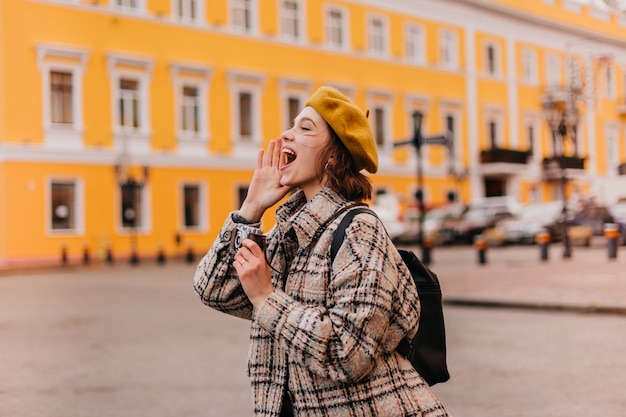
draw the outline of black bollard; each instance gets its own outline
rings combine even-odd
[[[432,244],[432,240],[428,238],[424,238],[422,242],[422,263],[427,266],[431,264],[432,260],[431,256]]]
[[[157,258],[157,263],[161,265],[165,264],[166,260],[165,252],[164,251],[162,247],[160,247],[158,251]]]
[[[191,245],[189,245],[187,251],[186,258],[186,262],[189,263],[193,263],[195,259],[195,255],[193,249]]]
[[[481,265],[485,265],[487,262],[487,258],[486,254],[487,248],[487,242],[485,238],[481,235],[476,235],[474,239],[474,245],[477,250],[478,258],[478,263]]]
[[[131,254],[130,261],[131,265],[138,265],[140,261],[139,258],[139,254],[138,256],[137,250],[135,246],[133,246],[133,248],[131,250]]]
[[[106,263],[112,265],[114,262],[113,254],[111,244],[107,245],[105,260],[106,260]]]
[[[88,265],[90,262],[90,254],[89,249],[87,245],[85,245],[83,249],[83,263],[84,265]]]
[[[607,241],[608,257],[610,259],[617,259],[617,252],[619,232],[619,228],[617,224],[613,223],[608,223],[604,225],[604,235]]]
[[[61,261],[63,265],[67,265],[68,264],[68,260],[67,249],[65,245],[63,245],[61,251]]]
[[[547,231],[543,231],[537,234],[536,239],[538,245],[540,249],[540,261],[547,261],[549,257],[548,251],[549,247],[550,239],[550,235]]]

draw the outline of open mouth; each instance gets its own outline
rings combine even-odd
[[[282,151],[282,165],[284,166],[288,165],[296,160],[297,156],[297,154],[292,150],[288,148],[283,148]]]

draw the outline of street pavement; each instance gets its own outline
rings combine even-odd
[[[596,238],[590,247],[573,247],[571,258],[563,258],[563,247],[557,243],[549,245],[548,260],[542,260],[538,246],[495,247],[486,249],[484,265],[479,262],[478,250],[467,247],[433,248],[430,266],[439,276],[445,303],[488,306],[564,310],[618,314],[626,314],[626,246],[619,247],[616,258],[610,259],[604,238]]]
[[[249,323],[211,310],[202,305],[191,287],[195,265],[171,259],[163,266],[145,258],[137,267],[120,261],[113,265],[98,264],[40,269],[0,270],[0,417],[178,417],[251,416],[250,388],[246,373]],[[458,305],[503,308],[557,310],[609,314],[620,321],[611,325],[621,328],[622,319],[626,317],[626,248],[620,246],[617,259],[610,260],[603,240],[598,238],[590,248],[574,247],[572,259],[561,259],[562,248],[556,244],[549,249],[549,261],[540,261],[538,247],[487,248],[485,264],[479,264],[477,251],[470,247],[433,248],[430,267],[439,275],[447,308],[454,320]],[[457,409],[464,410],[463,401],[453,382],[434,387],[436,391],[458,398]],[[473,415],[494,416],[487,397],[483,403],[479,403]],[[534,415],[510,410],[509,416]],[[611,336],[621,338],[619,331]]]

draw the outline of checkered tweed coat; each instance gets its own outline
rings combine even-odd
[[[413,337],[417,330],[419,307],[417,291],[409,273],[378,219],[368,214],[358,214],[346,230],[346,238],[331,266],[330,253],[332,236],[342,216],[331,221],[319,239],[312,241],[315,232],[340,208],[351,203],[326,187],[308,203],[300,190],[276,210],[277,224],[268,235],[267,257],[274,268],[288,274],[271,273],[275,290],[261,307],[255,310],[243,291],[232,263],[234,254],[230,253],[229,247],[236,216],[229,216],[213,246],[200,262],[194,280],[195,290],[206,305],[229,314],[251,320],[248,373],[252,383],[255,416],[279,417],[286,380],[296,416],[317,417],[354,417],[449,416],[410,362],[394,351],[402,337]]]

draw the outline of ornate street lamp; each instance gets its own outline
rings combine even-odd
[[[418,243],[421,247],[422,253],[421,261],[427,265],[430,263],[430,245],[425,244],[424,239],[424,234],[423,229],[425,214],[425,208],[423,190],[423,181],[422,158],[421,148],[423,144],[433,144],[446,145],[448,142],[447,136],[424,137],[421,132],[422,127],[423,115],[420,111],[414,111],[412,115],[413,123],[413,137],[405,141],[394,143],[394,147],[408,145],[412,145],[416,148],[417,164],[417,180],[418,188],[415,194],[418,204],[419,213],[418,222],[419,226],[418,235]]]
[[[565,141],[567,136],[575,142],[576,138],[577,127],[580,116],[573,97],[557,96],[551,93],[545,97],[542,105],[544,116],[549,126],[552,136],[553,145],[560,144],[560,154],[554,153],[555,159],[558,155],[560,162],[560,170],[561,190],[563,206],[561,219],[562,223],[563,245],[564,245],[563,258],[571,258],[571,243],[568,232],[568,216],[566,191],[567,179],[565,149]]]

